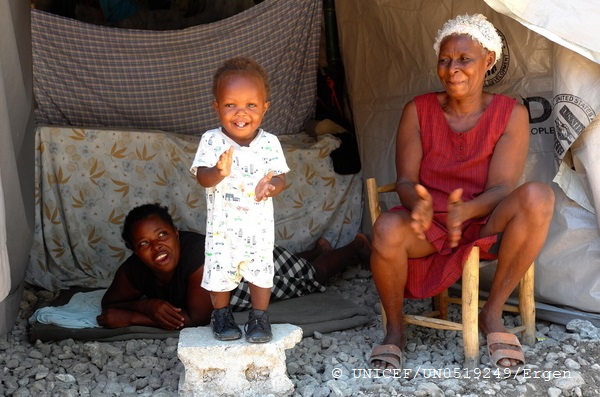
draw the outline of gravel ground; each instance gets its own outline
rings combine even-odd
[[[600,330],[587,322],[575,320],[565,326],[543,322],[537,322],[538,342],[534,348],[524,347],[527,364],[526,372],[514,377],[508,377],[490,368],[485,345],[480,350],[482,358],[479,368],[469,371],[462,368],[462,340],[456,331],[439,331],[408,326],[408,344],[405,357],[405,370],[395,376],[366,370],[371,348],[382,341],[377,295],[369,272],[356,267],[351,268],[328,286],[350,300],[374,309],[373,321],[362,327],[304,338],[296,347],[287,351],[287,369],[295,388],[294,396],[545,396],[600,396]],[[24,293],[16,325],[8,335],[0,338],[0,396],[55,396],[59,397],[92,396],[147,396],[166,397],[177,396],[179,378],[184,369],[177,357],[177,339],[157,340],[145,339],[106,343],[74,341],[70,338],[59,343],[28,342],[28,319],[38,304],[53,298],[52,294],[27,287]],[[426,301],[407,301],[407,310],[418,310]],[[508,327],[516,320],[513,316],[505,316]],[[450,316],[458,316],[457,309],[453,309]]]

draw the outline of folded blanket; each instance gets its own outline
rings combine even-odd
[[[101,301],[106,289],[100,289],[95,291],[85,292],[78,292],[73,295],[67,304],[57,307],[49,306],[37,309],[29,319],[30,324],[37,322],[44,324],[53,324],[61,327],[77,329],[101,327],[96,321],[97,316],[101,314]]]
[[[58,306],[49,306],[37,309],[30,319],[30,326],[29,338],[32,343],[38,340],[45,342],[70,339],[85,341],[117,341],[135,339],[158,339],[177,338],[180,331],[170,331],[158,328],[145,326],[131,326],[113,329],[98,327],[95,317],[100,313],[100,302],[105,289],[92,291],[67,291],[59,297],[55,303]],[[302,328],[304,336],[312,336],[314,332],[327,333],[355,327],[368,323],[374,315],[372,311],[349,301],[333,291],[328,291],[321,293],[314,293],[301,297],[271,302],[268,311],[272,323],[290,323]],[[234,316],[238,324],[244,324],[248,316],[247,312],[235,312]]]

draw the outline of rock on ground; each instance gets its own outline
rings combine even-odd
[[[537,322],[538,342],[533,349],[523,346],[528,369],[519,376],[509,376],[490,367],[485,345],[480,346],[481,362],[480,367],[470,371],[462,368],[463,353],[460,333],[408,326],[408,343],[405,352],[405,370],[393,375],[368,370],[368,359],[372,347],[383,340],[377,295],[369,272],[356,266],[332,281],[329,287],[354,302],[374,309],[373,321],[362,327],[304,338],[298,345],[286,351],[287,371],[294,385],[293,396],[444,396],[448,397],[487,396],[600,396],[600,345],[597,329],[580,322],[566,326],[543,322]],[[27,336],[28,319],[39,302],[53,298],[52,294],[28,286],[24,293],[16,325],[8,335],[0,338],[0,396],[71,397],[121,397],[138,396],[177,397],[179,378],[184,368],[177,356],[178,339],[156,340],[145,339],[116,342],[80,342],[69,339],[58,342],[30,343]],[[429,304],[427,300],[407,302],[407,310],[418,311]],[[519,320],[508,314],[504,319],[508,326]],[[452,308],[451,316],[459,316],[458,308]]]

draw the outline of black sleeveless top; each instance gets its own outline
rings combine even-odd
[[[169,283],[165,285],[158,285],[155,277],[151,270],[134,254],[129,257],[122,265],[129,281],[134,287],[148,298],[158,298],[167,301],[173,305],[183,309],[187,309],[187,300],[186,300],[189,276],[204,264],[204,260],[205,236],[197,233],[192,232],[180,231],[179,236],[181,248],[180,260]]]

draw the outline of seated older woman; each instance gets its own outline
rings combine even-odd
[[[177,230],[167,209],[157,204],[147,204],[132,209],[127,216],[123,228],[122,235],[126,246],[134,252],[118,269],[102,300],[102,313],[97,318],[98,324],[108,328],[114,328],[136,325],[152,326],[172,330],[190,326],[209,325],[211,313],[213,309],[209,293],[200,286],[203,272],[205,236],[197,233]],[[272,290],[273,299],[284,299],[324,290],[323,284],[330,278],[358,259],[366,262],[370,254],[370,245],[367,237],[359,233],[350,244],[334,250],[326,239],[319,239],[313,249],[295,256],[277,245],[274,250],[275,274],[274,286]],[[249,285],[244,282],[232,294],[231,304],[234,310],[250,309]]]
[[[406,344],[402,315],[404,298],[422,298],[436,295],[456,282],[462,274],[462,263],[474,245],[480,246],[482,259],[499,259],[487,302],[479,314],[480,329],[486,336],[497,367],[514,369],[524,364],[524,357],[518,339],[505,331],[502,316],[502,307],[544,244],[553,212],[554,196],[549,186],[536,182],[518,184],[523,171],[529,145],[528,113],[525,106],[506,96],[483,91],[485,75],[500,57],[502,49],[501,39],[494,27],[482,14],[460,16],[446,22],[438,33],[434,46],[438,56],[437,73],[444,90],[418,96],[406,104],[398,126],[396,148],[396,189],[402,205],[382,214],[374,225],[371,270],[388,321],[383,346],[374,347],[370,360],[371,366],[381,369],[402,367],[402,349]]]

